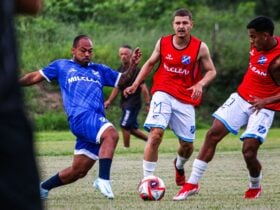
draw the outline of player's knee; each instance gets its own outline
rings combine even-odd
[[[220,137],[218,130],[212,128],[209,130],[208,131],[206,135],[206,139],[211,141],[212,142],[216,142],[220,141],[221,138]]]
[[[83,168],[78,168],[80,169],[76,169],[74,172],[75,178],[78,179],[82,178],[86,176],[88,172],[88,170]]]
[[[243,156],[246,161],[248,161],[252,160],[256,158],[256,152],[253,150],[249,148],[243,148],[242,150]]]

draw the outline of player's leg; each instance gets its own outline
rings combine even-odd
[[[169,125],[175,134],[179,139],[179,145],[176,158],[174,159],[175,177],[175,181],[178,186],[184,185],[186,181],[185,176],[184,166],[192,154],[193,152],[193,142],[195,138],[195,111],[193,105],[183,103],[173,98],[171,99],[172,106],[172,113]]]
[[[222,140],[224,136],[228,134],[229,132],[226,128],[219,120],[215,119],[212,126],[208,132],[207,132],[205,140],[202,146],[196,159],[194,160],[192,168],[191,174],[188,180],[183,186],[176,196],[172,199],[177,200],[183,200],[199,191],[199,186],[198,184],[203,175],[207,168],[208,162],[211,161],[215,153],[216,145]]]
[[[247,127],[243,134],[242,134],[240,139],[243,141],[243,146],[242,151],[244,159],[246,163],[247,168],[249,172],[249,182],[250,180],[249,189],[245,193],[244,198],[251,199],[258,198],[262,192],[261,183],[262,174],[261,173],[261,169],[262,167],[260,162],[257,157],[258,150],[261,144],[264,142],[268,132],[272,124],[274,116],[274,111],[263,109],[257,113],[255,112],[250,115],[248,122]]]
[[[158,157],[158,149],[161,143],[164,131],[168,125],[170,119],[171,113],[171,104],[170,102],[171,96],[165,93],[161,92],[155,92],[152,98],[151,105],[148,115],[144,124],[144,127],[150,132],[148,136],[148,140],[145,146],[144,152],[143,167],[143,173],[144,177],[146,177],[153,174],[156,168]]]
[[[112,191],[110,177],[112,161],[114,154],[115,149],[117,145],[119,137],[117,130],[112,126],[108,126],[104,131],[101,136],[100,140],[99,161],[99,174],[98,178],[94,181],[93,186],[97,189],[99,189],[102,194],[106,197],[110,199],[114,199],[114,195]]]
[[[256,139],[250,138],[245,138],[244,141],[242,151],[244,159],[246,163],[247,168],[249,172],[249,182],[250,180],[249,188],[245,193],[244,198],[252,199],[254,198],[258,198],[260,195],[262,190],[260,182],[262,177],[261,172],[262,167],[260,162],[257,158],[257,153],[260,146],[260,142]]]
[[[148,137],[145,133],[138,128],[135,128],[131,129],[131,134],[132,134],[136,137],[144,141],[147,141]]]
[[[121,128],[123,139],[123,144],[124,148],[129,148],[130,146],[130,137],[131,133],[130,130],[124,129],[126,128]]]
[[[46,199],[48,197],[48,193],[51,189],[64,185],[72,183],[81,178],[83,178],[92,167],[96,161],[85,155],[81,154],[79,155],[74,155],[73,161],[71,166],[64,169],[59,172],[53,176],[42,182],[40,186],[41,188],[41,197],[42,199]]]
[[[205,140],[202,146],[196,159],[194,160],[191,174],[188,180],[184,185],[179,192],[173,199],[176,200],[183,200],[199,191],[199,187],[198,183],[207,169],[208,164],[214,156],[217,144],[230,132],[237,134],[239,130],[243,125],[247,123],[248,119],[248,113],[240,112],[240,110],[248,110],[248,112],[251,112],[250,108],[250,104],[242,99],[238,94],[234,93],[227,100],[213,115],[215,118],[213,122],[212,126],[206,135]]]

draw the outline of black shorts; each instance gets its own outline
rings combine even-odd
[[[137,120],[137,119],[139,112],[140,109],[138,108],[123,108],[122,111],[122,115],[120,121],[120,127],[121,127],[128,130],[135,129],[137,129],[139,126]]]

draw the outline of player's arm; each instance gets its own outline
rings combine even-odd
[[[280,56],[274,60],[270,65],[269,68],[269,72],[272,78],[277,85],[280,86]]]
[[[113,88],[113,89],[108,99],[104,102],[104,106],[106,109],[110,106],[117,96],[119,92],[119,89],[117,88]]]
[[[142,94],[143,94],[143,96],[145,103],[145,108],[147,112],[149,110],[150,102],[150,97],[148,89],[146,83],[142,83],[140,86]]]
[[[26,74],[19,79],[19,84],[22,86],[29,86],[40,82],[44,80],[45,79],[41,73],[39,72],[41,71],[33,71],[35,72],[31,72]]]
[[[16,0],[16,13],[23,14],[29,14],[31,15],[36,14],[41,10],[42,6],[42,0]]]
[[[207,46],[204,42],[202,42],[200,48],[198,56],[198,60],[199,64],[201,64],[203,69],[205,72],[204,76],[201,80],[191,87],[188,89],[193,90],[192,95],[191,97],[195,99],[199,98],[201,95],[205,86],[209,85],[210,82],[213,81],[216,76],[217,72],[212,60],[209,50]]]
[[[160,40],[158,40],[155,47],[153,52],[150,57],[145,63],[142,67],[138,75],[132,85],[124,90],[124,95],[126,96],[130,94],[133,94],[141,83],[142,83],[152,70],[156,63],[159,61],[160,57]]]
[[[260,98],[254,97],[252,95],[252,100],[249,102],[253,105],[249,108],[251,108],[258,111],[266,106],[266,105],[278,102],[280,101],[280,93],[278,94],[276,94],[276,95],[264,98]]]
[[[137,71],[135,70],[140,61],[142,57],[142,53],[140,49],[141,48],[136,48],[133,52],[132,57],[131,55],[130,65],[128,69],[128,70],[123,73],[122,73],[117,86],[122,89],[126,84],[132,80],[132,78],[135,78]]]

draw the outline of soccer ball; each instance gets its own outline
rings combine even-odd
[[[142,179],[138,186],[138,191],[139,195],[142,199],[146,201],[148,200],[152,201],[156,201],[161,200],[164,196],[166,188],[164,183],[162,179],[158,177],[154,176],[149,176]]]

